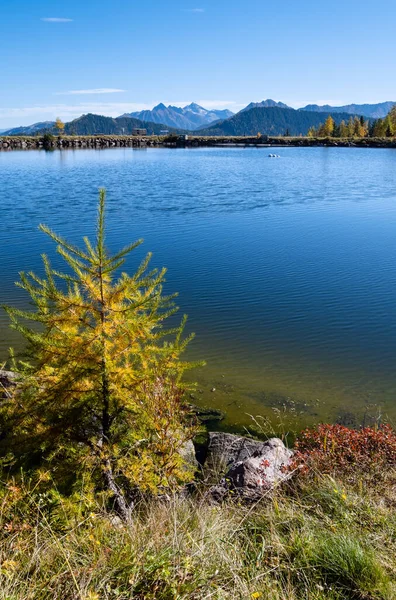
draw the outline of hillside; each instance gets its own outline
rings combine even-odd
[[[308,105],[298,110],[302,111],[332,113],[346,113],[349,115],[362,115],[373,119],[384,118],[389,112],[396,101],[388,101],[376,104],[351,104],[337,107],[326,105],[321,106],[314,104]]]
[[[114,135],[131,134],[135,128],[146,128],[148,135],[155,134],[159,135],[166,126],[162,124],[144,121],[129,117],[121,117],[115,118],[91,114],[86,114],[66,124],[65,129],[65,134],[90,135],[95,135],[99,134],[110,135]]]
[[[194,103],[184,107],[183,108],[169,105],[168,107],[161,103],[156,106],[151,110],[147,110],[121,115],[124,117],[130,117],[149,122],[164,124],[170,127],[188,130],[194,130],[217,121],[226,119],[235,114],[228,110],[208,110]]]
[[[256,135],[258,133],[276,136],[283,135],[288,131],[290,136],[306,135],[310,127],[317,127],[324,122],[324,117],[323,113],[317,113],[306,111],[295,110],[290,108],[269,107],[265,108],[253,108],[249,110],[240,112],[231,118],[204,129],[199,130],[199,135],[215,136],[219,135],[232,136],[243,136]],[[346,113],[336,113],[332,115],[336,123],[349,119],[350,115]]]
[[[22,126],[14,128],[1,130],[1,134],[4,135],[16,136],[25,135],[27,136],[34,135],[39,131],[44,131],[52,129],[56,123],[53,121],[46,121],[42,122],[38,122],[28,126]]]
[[[178,130],[171,129],[165,125],[141,120],[129,117],[121,117],[115,118],[89,113],[65,124],[64,133],[66,135],[128,135],[132,133],[134,128],[142,128],[146,129],[149,135],[153,134],[158,135],[165,129],[175,132]],[[46,123],[39,123],[34,126],[16,128],[3,133],[3,135],[17,136],[26,135],[34,135],[48,133],[56,134],[59,132],[55,129],[53,121]],[[43,126],[40,130],[39,125]]]

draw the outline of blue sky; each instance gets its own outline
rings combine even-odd
[[[72,0],[0,0],[1,59],[0,64],[0,129],[60,117],[66,121],[87,112],[117,116],[127,111],[150,108],[159,102],[182,105],[195,101],[209,108],[229,108],[235,112],[250,102],[272,98],[296,107],[311,103],[343,104],[396,100],[395,58],[396,54],[396,0],[375,3],[364,0],[248,0]]]

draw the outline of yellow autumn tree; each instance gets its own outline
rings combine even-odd
[[[63,121],[58,117],[57,116],[55,123],[55,127],[60,135],[61,134],[62,134],[65,128],[65,125]]]
[[[112,256],[105,246],[105,192],[101,189],[96,240],[94,244],[84,237],[85,248],[78,249],[45,226],[39,226],[57,245],[57,250],[69,267],[68,274],[53,269],[48,258],[44,256],[45,277],[21,273],[19,287],[28,292],[34,304],[34,311],[27,311],[6,307],[14,328],[25,336],[30,362],[20,363],[23,378],[15,394],[0,406],[0,457],[6,457],[16,474],[21,468],[30,469],[48,465],[58,477],[58,486],[72,486],[89,476],[94,489],[105,491],[112,499],[119,514],[125,519],[129,518],[137,491],[155,493],[170,489],[184,482],[191,476],[182,457],[185,443],[192,435],[183,398],[184,386],[181,380],[184,371],[193,365],[181,361],[181,355],[192,336],[182,340],[185,317],[177,328],[166,329],[163,322],[176,311],[172,296],[164,296],[162,290],[166,269],[147,272],[150,256],[146,257],[133,275],[122,273],[116,277],[126,258],[142,241],[134,242]]]
[[[314,126],[311,126],[308,131],[307,136],[307,137],[312,138],[316,136],[317,134],[317,132]]]
[[[323,127],[323,132],[324,136],[329,137],[333,135],[335,124],[334,119],[329,115],[326,120]]]

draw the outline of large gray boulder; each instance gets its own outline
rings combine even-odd
[[[289,469],[293,454],[279,438],[273,438],[264,442],[231,434],[221,433],[209,433],[209,439],[208,452],[205,467],[213,472],[218,473],[220,481],[210,489],[210,496],[216,501],[222,500],[231,490],[235,493],[248,499],[258,499],[264,496],[291,476]]]

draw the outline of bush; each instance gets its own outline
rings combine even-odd
[[[296,451],[295,463],[302,465],[304,473],[313,470],[325,474],[346,475],[350,478],[363,475],[369,475],[384,476],[389,469],[396,466],[396,432],[388,425],[384,425],[378,428],[368,427],[357,430],[338,425],[323,424],[314,429],[305,429],[297,439],[295,446]]]
[[[44,149],[51,149],[53,146],[55,138],[52,134],[48,133],[47,133],[42,137],[42,141]]]

